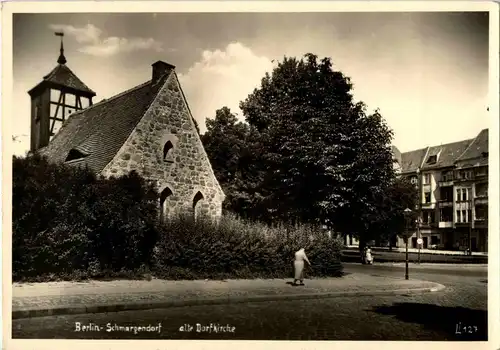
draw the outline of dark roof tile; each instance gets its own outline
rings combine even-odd
[[[103,101],[102,101],[82,111],[72,114],[47,146],[39,151],[46,155],[55,162],[64,162],[70,150],[74,149],[84,154],[89,154],[84,159],[86,165],[97,173],[103,170],[106,165],[112,160],[152,103],[158,91],[162,84],[152,85],[150,81]]]
[[[401,154],[402,163],[401,166],[401,170],[403,173],[416,171],[421,165],[422,160],[425,155],[427,148],[423,148],[423,149],[416,150],[408,152],[405,152]]]
[[[77,90],[84,91],[95,94],[96,93],[92,90],[77,77],[71,70],[71,69],[64,64],[58,64],[48,75],[44,76],[44,80],[48,81],[73,88]]]
[[[30,94],[35,91],[44,84],[51,83],[57,86],[62,86],[70,88],[87,94],[91,96],[95,96],[97,94],[92,90],[85,84],[64,64],[58,64],[51,72],[43,77],[43,81],[38,84],[32,89],[30,90]]]
[[[462,153],[457,161],[461,161],[479,158],[484,158],[482,153],[488,153],[488,148],[489,136],[488,129],[483,129],[464,152]]]
[[[483,158],[483,152],[488,152],[488,128],[481,131],[476,138],[446,144],[437,146],[428,147],[414,151],[406,152],[401,154],[402,162],[402,173],[408,173],[415,172],[420,166],[422,171],[428,169],[451,167],[466,160],[471,159]],[[438,156],[435,163],[428,163],[429,157]],[[487,158],[486,163],[483,161],[477,161],[473,164],[487,164]]]
[[[457,158],[465,151],[472,141],[471,139],[457,142],[430,147],[427,155],[423,163],[422,170],[436,168],[449,167],[453,166]],[[431,156],[437,156],[437,161],[434,163],[428,163],[428,161]]]

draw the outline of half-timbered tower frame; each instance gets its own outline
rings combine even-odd
[[[92,98],[97,94],[86,86],[66,65],[67,61],[64,55],[63,37],[64,33],[54,33],[61,37],[60,54],[57,61],[58,65],[48,74],[44,76],[42,81],[28,92],[31,98],[31,151],[35,151],[46,146],[71,114],[92,105]]]

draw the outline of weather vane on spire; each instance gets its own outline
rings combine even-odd
[[[64,55],[63,39],[64,33],[62,32],[55,32],[56,37],[57,36],[60,36],[61,38],[60,55],[57,61],[60,64],[65,64],[67,61]]]

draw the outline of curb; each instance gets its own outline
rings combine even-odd
[[[434,283],[433,287],[379,291],[334,292],[297,294],[287,295],[260,295],[248,297],[235,297],[204,299],[176,300],[153,302],[127,303],[125,304],[109,304],[86,306],[79,305],[51,308],[43,308],[27,310],[12,310],[12,319],[17,319],[52,316],[115,312],[126,311],[158,309],[191,306],[231,304],[254,302],[262,302],[286,300],[286,301],[293,300],[321,299],[354,296],[376,296],[407,295],[415,295],[433,292],[439,292],[446,288],[443,284]]]

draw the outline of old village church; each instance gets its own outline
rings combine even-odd
[[[50,161],[79,166],[87,166],[96,173],[107,177],[125,175],[133,169],[146,179],[154,181],[160,194],[159,203],[160,212],[163,217],[180,212],[191,212],[196,215],[220,216],[225,196],[215,176],[201,141],[173,65],[160,61],[152,64],[152,75],[149,81],[93,105],[92,99],[96,94],[67,67],[62,40],[60,54],[55,68],[37,85],[28,92],[31,97],[31,151],[47,156]]]

